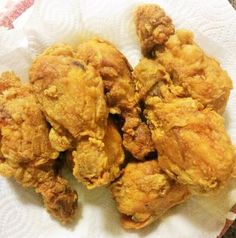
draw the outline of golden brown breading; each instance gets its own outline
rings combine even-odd
[[[77,146],[76,151],[72,152],[75,162],[73,168],[73,174],[89,188],[93,188],[105,184],[107,184],[115,178],[120,174],[120,170],[119,166],[123,163],[124,159],[124,152],[122,146],[122,139],[118,131],[114,125],[109,121],[106,129],[106,133],[103,141],[93,138],[89,138],[89,140],[82,140]]]
[[[37,97],[48,120],[53,125],[53,135],[58,136],[58,134],[67,137],[70,146],[72,146],[74,139],[78,140],[83,137],[93,137],[101,140],[104,137],[108,114],[105,100],[103,92],[103,83],[100,77],[92,67],[79,60],[74,58],[74,54],[73,49],[66,45],[57,45],[49,48],[42,54],[37,57],[32,66],[30,72],[30,80],[33,85]],[[63,148],[64,150],[69,148]]]
[[[174,27],[171,22],[170,18],[166,16],[164,11],[157,5],[151,5],[144,5],[138,8],[135,15],[135,19],[137,34],[141,42],[141,46],[144,56],[147,56],[147,52],[151,52],[157,64],[161,64],[169,74],[174,86],[182,87],[181,94],[187,97],[191,97],[197,100],[205,106],[213,109],[220,113],[223,113],[229,97],[230,91],[232,88],[232,82],[226,71],[224,71],[216,60],[206,55],[202,49],[194,42],[192,32],[184,30],[178,30],[174,35]]]
[[[77,50],[77,57],[94,66],[103,79],[107,102],[111,114],[120,114],[123,119],[124,117],[124,125],[122,129],[124,133],[123,138],[123,143],[126,149],[137,159],[142,159],[155,149],[151,140],[150,132],[147,126],[142,121],[139,114],[141,113],[140,107],[139,107],[135,93],[135,87],[131,72],[131,68],[126,59],[114,46],[107,42],[99,39],[94,39],[81,44],[80,44]]]
[[[137,93],[139,100],[145,102],[146,98],[149,96],[158,96],[167,100],[177,96],[180,96],[178,91],[176,91],[177,87],[172,84],[169,74],[168,74],[163,66],[156,61],[151,59],[143,58],[135,68],[133,74],[134,76]],[[181,91],[182,91],[180,87],[179,87]]]
[[[118,209],[121,213],[121,221],[124,228],[129,229],[139,229],[148,225],[156,220],[168,210],[172,207],[183,202],[188,198],[189,194],[186,186],[178,184],[161,171],[157,161],[149,161],[137,163],[129,163],[125,169],[122,177],[111,186],[112,194],[117,203]]]
[[[1,75],[0,80],[0,103],[1,107],[0,112],[1,151],[0,168],[0,174],[8,177],[12,177],[19,183],[26,187],[33,187],[36,191],[42,195],[47,210],[55,217],[64,223],[72,221],[77,205],[77,195],[75,191],[71,189],[67,181],[58,175],[54,167],[57,158],[59,153],[51,147],[49,140],[49,130],[46,121],[34,96],[30,87],[21,85],[20,81],[13,73],[7,72]]]
[[[141,47],[142,52],[144,56],[150,56],[153,50],[155,50],[159,46],[163,45],[168,39],[170,35],[174,34],[175,30],[174,26],[171,19],[167,16],[162,8],[155,4],[146,4],[139,7],[136,11],[135,15],[135,19],[136,31],[140,41]]]
[[[234,178],[236,178],[236,154],[235,157],[235,162],[232,174],[233,179]]]
[[[193,191],[202,192],[206,192],[218,189],[222,185],[230,178],[233,169],[235,156],[233,146],[226,132],[224,125],[224,119],[214,111],[208,108],[204,110],[202,105],[195,100],[188,98],[178,98],[168,102],[164,102],[158,97],[150,97],[146,102],[146,115],[152,131],[152,137],[158,151],[160,167],[171,177],[181,183],[189,185]]]
[[[144,101],[146,107],[145,114],[150,128],[152,132],[152,137],[159,156],[160,166],[173,178],[182,183],[187,184],[195,191],[205,192],[217,189],[229,178],[232,172],[234,160],[233,146],[225,130],[223,118],[214,111],[221,113],[223,112],[227,102],[232,84],[231,80],[227,74],[220,66],[218,62],[212,58],[208,57],[193,41],[193,36],[191,32],[182,30],[177,32],[173,35],[166,35],[166,40],[161,46],[153,40],[153,44],[157,45],[155,58],[151,60],[145,59],[141,60],[139,64],[134,71],[134,77],[136,81],[136,87],[139,92],[139,99]],[[155,27],[155,23],[151,23],[153,16],[146,14],[146,21]],[[152,11],[158,15],[159,11],[158,7],[152,6]],[[151,6],[143,6],[143,11],[147,12]],[[138,34],[142,42],[145,36],[149,40],[147,36]]]
[[[165,67],[167,72],[169,73],[174,85],[177,85],[183,87],[186,97],[189,96],[197,100],[205,106],[213,109],[220,113],[223,113],[229,97],[230,91],[232,88],[232,82],[227,72],[222,69],[219,63],[214,59],[206,55],[202,49],[198,46],[197,46],[193,40],[193,33],[185,30],[178,30],[175,35],[170,36],[169,40],[165,44],[165,49],[161,52],[156,52],[156,60]]]
[[[114,162],[113,166],[109,163],[106,164],[103,162],[108,160],[113,161],[112,157],[108,159],[105,150],[106,147],[103,142],[107,125],[108,112],[105,99],[102,79],[91,65],[87,65],[83,61],[76,59],[73,49],[66,45],[58,45],[48,49],[35,60],[30,71],[30,80],[33,85],[35,92],[42,107],[42,109],[53,128],[50,132],[50,140],[53,146],[60,151],[64,151],[68,149],[72,150],[73,160],[74,167],[73,172],[75,177],[89,187],[100,186],[108,183],[119,175],[119,166],[123,161],[123,155],[121,152]],[[91,181],[90,166],[94,166],[93,170],[102,173],[111,173],[106,180],[96,174]],[[95,145],[100,145],[99,149],[101,153],[99,157],[97,155],[98,151],[95,150]],[[91,165],[87,162],[92,160],[99,160]],[[80,173],[83,174],[83,178],[78,172],[78,165],[80,165]],[[118,141],[117,149],[120,146]],[[86,157],[81,158],[81,154]]]

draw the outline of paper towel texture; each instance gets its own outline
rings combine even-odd
[[[95,36],[99,36],[115,44],[126,56],[133,66],[137,64],[141,56],[132,18],[132,13],[138,5],[144,2],[152,2],[160,4],[172,18],[177,28],[183,28],[192,29],[196,35],[196,41],[205,49],[208,54],[217,58],[236,83],[236,15],[231,5],[225,0],[153,0],[147,1],[137,0],[41,0],[37,1],[26,20],[23,15],[18,19],[14,30],[9,31],[0,27],[0,71],[13,70],[26,82],[28,77],[28,70],[34,57],[51,44],[60,42],[69,43],[75,46],[82,41]],[[23,189],[14,182],[0,177],[0,237],[13,238],[55,238],[85,238],[94,237],[99,238],[122,237],[145,237],[150,238],[155,237],[174,238],[212,238],[218,235],[224,224],[227,213],[236,201],[236,187],[233,182],[216,196],[210,198],[204,197],[199,198],[195,197],[186,203],[170,211],[156,223],[141,231],[129,232],[122,229],[119,222],[119,216],[109,192],[106,188],[89,191],[75,181],[69,173],[64,171],[80,195],[80,210],[75,224],[69,227],[64,227],[50,217],[43,207],[40,198],[30,190]],[[228,131],[236,145],[236,90],[234,89],[231,94],[229,103],[225,115]]]

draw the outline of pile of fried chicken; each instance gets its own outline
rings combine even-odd
[[[185,201],[195,194],[206,194],[219,190],[232,177],[235,166],[235,151],[224,125],[223,113],[232,87],[232,81],[216,60],[206,55],[194,41],[192,32],[185,30],[176,30],[171,20],[158,5],[149,4],[138,7],[135,13],[135,23],[143,57],[133,70],[124,56],[110,43],[100,39],[94,39],[81,43],[76,49],[64,44],[55,45],[47,49],[35,59],[29,72],[30,85],[23,85],[18,77],[12,72],[2,73],[0,80],[0,174],[14,179],[23,186],[34,188],[37,193],[41,194],[45,205],[50,214],[63,223],[72,222],[76,211],[78,196],[60,172],[60,164],[65,159],[75,178],[89,189],[107,185],[111,191],[121,215],[121,223],[125,229],[140,229],[155,221],[169,209]]]

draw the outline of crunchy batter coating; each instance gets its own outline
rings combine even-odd
[[[129,163],[125,169],[122,177],[112,185],[111,190],[113,196],[117,203],[118,209],[121,213],[121,222],[124,228],[129,229],[139,229],[144,227],[155,221],[169,209],[183,202],[188,198],[189,194],[186,186],[178,184],[173,180],[169,178],[166,174],[162,172],[156,160],[152,161],[149,161],[137,163]]]
[[[183,87],[186,97],[189,96],[197,100],[205,106],[213,109],[220,113],[223,113],[229,97],[230,91],[232,88],[232,82],[227,72],[222,69],[218,61],[206,55],[202,49],[198,46],[197,46],[193,40],[193,33],[185,30],[178,30],[175,35],[171,36],[165,44],[165,50],[162,52],[156,52],[156,60],[165,67],[167,72],[169,73],[174,85],[177,85]]]
[[[171,19],[165,13],[163,9],[159,6],[155,4],[145,4],[137,8],[135,15],[135,19],[136,31],[140,41],[141,47],[142,52],[144,56],[150,56],[153,50],[164,44],[168,39],[170,35],[174,34],[175,30],[174,26]]]
[[[166,16],[164,11],[157,5],[147,4],[138,8],[135,15],[135,19],[137,34],[140,40],[142,49],[144,56],[147,56],[147,52],[151,53],[156,63],[162,65],[169,74],[173,85],[182,87],[181,96],[191,97],[197,100],[205,106],[213,109],[220,113],[223,113],[229,97],[230,91],[232,88],[232,82],[227,72],[222,69],[219,63],[215,59],[208,56],[203,51],[194,41],[192,32],[185,30],[177,30],[174,35],[174,27],[171,22],[170,18]]]
[[[104,83],[106,98],[110,113],[115,114],[120,114],[125,121],[122,129],[124,133],[123,136],[123,143],[126,149],[137,159],[144,159],[150,152],[154,151],[154,149],[149,130],[145,123],[143,123],[140,117],[141,110],[137,102],[135,91],[135,87],[131,72],[132,69],[126,59],[114,46],[107,42],[99,39],[94,39],[81,44],[80,44],[77,50],[77,57],[94,66],[96,70],[100,73]]]
[[[123,163],[124,159],[124,152],[122,146],[122,139],[118,131],[114,125],[108,120],[108,123],[105,136],[102,141],[98,140],[94,138],[89,138],[89,140],[85,140],[80,142],[77,146],[76,151],[72,152],[73,157],[76,162],[73,168],[73,174],[81,181],[89,188],[91,188],[105,184],[107,184],[115,178],[120,174],[120,170],[119,165]]]
[[[52,148],[49,139],[49,130],[46,121],[34,96],[30,87],[21,84],[19,79],[12,73],[6,72],[1,75],[0,80],[0,102],[1,106],[0,115],[0,123],[1,141],[0,146],[1,150],[0,169],[0,174],[8,177],[12,177],[19,183],[26,187],[33,187],[37,193],[42,195],[46,208],[55,218],[59,219],[62,223],[66,223],[72,221],[77,205],[77,193],[69,186],[68,182],[59,175],[55,168],[55,163],[59,154],[56,150]]]
[[[139,100],[145,102],[148,96],[158,96],[165,99],[165,100],[169,100],[177,97],[178,96],[183,96],[183,88],[175,85],[174,86],[169,75],[164,67],[156,61],[151,59],[143,58],[135,68],[133,73],[135,80],[136,87],[137,93]]]
[[[206,192],[218,189],[221,186],[230,178],[233,168],[235,160],[234,148],[226,132],[224,125],[224,119],[214,111],[210,109],[203,109],[203,106],[195,100],[188,98],[178,98],[168,102],[165,102],[158,97],[150,97],[146,102],[146,115],[152,131],[152,137],[158,151],[160,167],[171,177],[181,183],[186,184],[195,192]]]
[[[107,124],[108,113],[103,88],[103,81],[93,67],[76,58],[73,49],[66,45],[58,45],[47,49],[42,55],[38,56],[32,66],[30,73],[30,80],[33,85],[35,92],[42,107],[42,109],[53,128],[50,132],[50,140],[55,149],[62,151],[70,149],[72,152],[74,166],[73,173],[76,178],[90,188],[108,183],[119,175],[119,167],[123,160],[123,153],[118,140],[117,148],[121,150],[113,165],[103,162],[114,159],[108,158],[105,149],[108,145],[104,145],[104,140]],[[94,177],[91,181],[90,166],[94,166],[93,171],[100,171],[101,176]],[[97,152],[94,145],[99,145],[100,156],[97,156]],[[111,173],[106,179],[102,178],[102,173]],[[92,159],[97,162],[91,165],[87,162]],[[78,173],[78,166],[80,166],[80,173]],[[83,178],[79,175],[83,173]],[[87,157],[80,158],[82,155]]]
[[[225,183],[232,174],[234,159],[234,153],[232,144],[225,130],[223,118],[215,112],[222,113],[226,105],[232,85],[231,80],[227,74],[220,66],[218,62],[212,58],[208,57],[193,41],[193,36],[191,32],[182,30],[177,32],[173,35],[168,35],[165,42],[162,43],[162,47],[153,40],[153,44],[157,44],[159,48],[153,49],[156,55],[154,59],[142,59],[134,71],[134,76],[136,83],[136,87],[139,92],[139,99],[144,101],[146,109],[145,114],[147,121],[152,132],[152,138],[158,153],[160,165],[167,174],[181,183],[190,185],[192,191],[205,192],[215,190]],[[151,8],[158,16],[159,12],[158,7],[151,5],[143,7],[145,12]],[[151,21],[153,16],[146,15],[147,18]],[[139,36],[142,42],[144,37]]]
[[[90,66],[75,58],[73,49],[66,45],[57,45],[49,48],[42,54],[37,57],[32,66],[30,72],[30,80],[33,85],[35,92],[48,121],[53,125],[53,135],[57,136],[62,135],[68,138],[68,147],[73,146],[73,138],[78,140],[83,137],[93,137],[101,140],[104,137],[108,114],[105,99],[103,93],[103,84],[101,79],[94,69]],[[63,148],[64,150],[69,148]]]

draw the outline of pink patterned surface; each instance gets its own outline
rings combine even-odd
[[[21,0],[11,1],[11,0],[7,2],[3,11],[0,11],[0,26],[2,26],[6,27],[10,29],[14,28],[13,23],[16,19],[30,7],[33,5],[34,1],[35,0]],[[224,236],[224,235],[233,223],[235,221],[227,218],[224,226],[220,234],[217,238],[220,238]],[[236,214],[236,204],[231,210],[232,213]],[[232,5],[235,7],[236,3],[236,1],[235,0],[231,0]]]
[[[15,20],[24,12],[34,3],[34,0],[20,0],[18,1],[8,1],[5,7],[3,12],[0,12],[0,26],[4,26],[10,29],[15,27],[13,25],[14,20]]]

